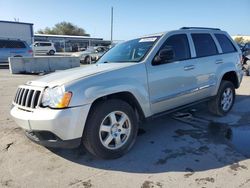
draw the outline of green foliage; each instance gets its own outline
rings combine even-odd
[[[67,35],[84,36],[91,36],[88,34],[86,34],[85,30],[83,28],[79,28],[79,27],[69,22],[66,22],[65,21],[55,24],[55,26],[51,28],[47,27],[45,29],[41,29],[36,32],[39,34],[46,34],[63,35]]]
[[[240,44],[244,43],[245,42],[243,37],[237,37],[233,40],[236,42]]]

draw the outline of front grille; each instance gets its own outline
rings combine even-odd
[[[35,108],[39,105],[39,101],[41,96],[41,90],[37,90],[32,88],[23,87],[19,87],[17,91],[13,102],[15,103],[13,104],[19,105],[21,107],[30,108],[34,109]]]

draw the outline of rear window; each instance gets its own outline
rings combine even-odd
[[[211,35],[210,34],[202,33],[200,34],[192,34],[192,37],[194,44],[196,52],[196,56],[198,57],[202,57],[214,55],[218,54],[218,51],[215,43]]]
[[[5,40],[0,40],[0,48],[26,48],[25,44],[21,41],[17,41]]]
[[[236,50],[234,46],[231,41],[230,41],[226,35],[222,34],[215,34],[215,36],[217,39],[222,49],[222,52],[225,53],[235,52]]]

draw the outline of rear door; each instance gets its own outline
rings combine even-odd
[[[195,54],[195,59],[194,57],[193,61],[196,67],[197,92],[196,95],[197,100],[205,98],[211,96],[215,90],[217,83],[217,71],[218,65],[222,63],[223,61],[219,55],[218,57],[219,51],[214,38],[215,37],[208,32],[195,32],[190,34],[191,36],[192,41]]]
[[[183,105],[187,104],[194,101],[195,99],[194,97],[190,97],[190,93],[196,88],[195,67],[192,62],[190,48],[187,35],[185,34],[174,34],[169,36],[159,50],[170,48],[172,48],[174,53],[174,57],[172,60],[165,62],[161,62],[156,65],[151,64],[148,68],[148,78],[151,107],[152,113],[154,114],[174,108]],[[158,52],[156,55],[158,55],[159,51]]]

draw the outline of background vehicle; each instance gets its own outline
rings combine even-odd
[[[106,53],[99,59],[97,64],[51,74],[36,81],[32,81],[19,87],[13,102],[11,113],[17,123],[25,130],[28,137],[36,142],[47,146],[72,147],[83,143],[86,149],[94,155],[103,158],[118,158],[130,150],[134,144],[137,136],[138,124],[147,118],[155,117],[164,114],[201,102],[208,102],[208,108],[210,112],[218,116],[227,115],[233,106],[235,98],[235,88],[239,88],[243,75],[241,61],[241,51],[237,45],[226,32],[217,29],[185,27],[178,30],[141,37],[117,45]]]
[[[246,76],[249,76],[250,74],[250,43],[246,43],[246,44],[241,45],[242,56],[242,60],[243,70]]]
[[[35,54],[41,54],[54,55],[56,51],[55,46],[54,48],[54,43],[50,42],[35,42],[32,46],[33,50]]]
[[[108,50],[107,47],[103,46],[97,46],[95,47],[91,47],[87,48],[87,50],[79,52],[73,53],[72,56],[77,57],[81,58],[80,59],[80,62],[86,64],[90,64],[95,62]]]
[[[247,43],[243,46],[242,47],[242,51],[244,56],[249,56],[250,54],[250,42],[248,43]]]
[[[31,48],[29,47],[25,41],[16,40],[12,40],[0,39],[0,63],[8,63],[8,57],[29,57],[33,56],[33,52]]]

